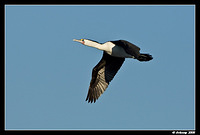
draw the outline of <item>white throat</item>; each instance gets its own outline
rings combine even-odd
[[[104,45],[101,44],[94,41],[89,40],[85,39],[84,40],[84,45],[96,48],[100,50],[105,50]]]

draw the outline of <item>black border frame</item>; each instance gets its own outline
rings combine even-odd
[[[13,135],[42,134],[65,134],[69,133],[69,134],[73,133],[86,134],[93,134],[99,132],[105,134],[103,133],[125,134],[153,134],[157,135],[173,134],[173,133],[177,134],[181,132],[185,132],[189,133],[189,131],[194,131],[196,135],[197,134],[199,133],[198,127],[199,123],[198,118],[199,120],[199,112],[197,108],[199,101],[198,97],[199,93],[197,90],[198,88],[197,79],[198,81],[197,72],[198,67],[197,62],[197,50],[199,42],[198,41],[199,26],[196,24],[199,24],[199,18],[198,16],[200,12],[199,9],[199,5],[198,0],[189,0],[185,1],[181,0],[145,0],[123,1],[123,4],[119,1],[94,1],[94,0],[89,2],[87,1],[69,1],[57,0],[53,1],[37,0],[30,0],[26,1],[20,0],[2,0],[4,1],[0,1],[1,17],[4,21],[1,25],[1,32],[3,36],[1,36],[2,47],[1,52],[2,57],[1,58],[3,70],[4,71],[0,73],[3,77],[2,86],[1,94],[0,92],[1,98],[1,108],[3,108],[1,112],[3,112],[1,116],[1,125],[3,125],[4,126],[0,128],[1,129],[0,133],[3,133],[3,135]],[[5,77],[5,5],[63,5],[61,4],[70,5],[130,5],[128,4],[135,5],[195,5],[195,21],[196,19],[195,26],[195,130],[5,130]]]

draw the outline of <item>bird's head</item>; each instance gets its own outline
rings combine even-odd
[[[84,39],[76,40],[78,39],[73,39],[73,41],[79,42],[83,44],[85,44],[85,43]]]
[[[100,50],[104,50],[103,44],[102,46],[100,43],[99,43],[95,41],[87,39],[83,39],[77,40],[78,39],[74,39],[72,40],[78,42],[82,43],[82,44],[87,46],[96,48]]]

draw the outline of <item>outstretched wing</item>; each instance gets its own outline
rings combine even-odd
[[[89,88],[88,93],[86,100],[87,101],[88,99],[88,103],[91,102],[92,104],[93,100],[95,103],[96,101],[106,89],[108,87],[109,83],[114,77],[122,65],[125,59],[126,58],[122,58],[116,57],[111,56],[105,52],[104,52],[103,56],[99,63],[94,67],[92,73],[92,77]]]
[[[127,53],[135,57],[136,58],[138,58],[140,55],[140,51],[139,53],[140,49],[138,46],[137,46],[127,41],[123,40],[119,40],[115,41],[109,41],[111,42],[118,46],[121,46],[126,52]]]

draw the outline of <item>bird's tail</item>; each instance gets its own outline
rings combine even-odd
[[[140,54],[140,55],[137,59],[140,61],[149,61],[153,59],[153,57],[149,54]]]

